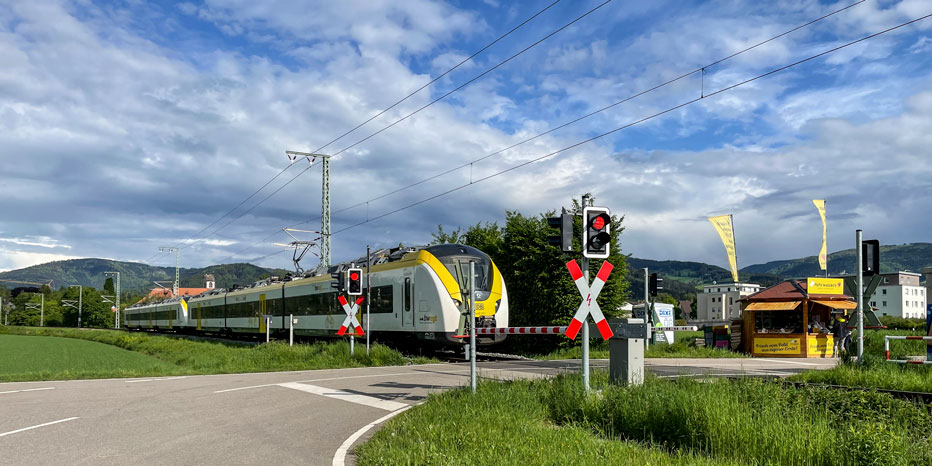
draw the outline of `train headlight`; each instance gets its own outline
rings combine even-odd
[[[461,308],[462,304],[461,301],[458,300],[454,298],[453,300],[457,308]]]
[[[499,308],[501,304],[501,300],[499,299],[500,300],[496,300],[495,305],[495,312],[498,312]]]

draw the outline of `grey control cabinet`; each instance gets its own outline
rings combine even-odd
[[[646,326],[643,319],[631,318],[624,319],[613,319],[609,321],[614,335],[609,341],[609,376],[612,383],[628,385],[641,385],[644,380],[644,336],[646,332]]]

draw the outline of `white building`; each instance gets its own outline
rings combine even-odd
[[[908,272],[900,272],[889,274],[881,274],[881,283],[871,297],[870,305],[877,309],[876,314],[880,316],[892,316],[906,318],[925,318],[927,302],[927,289],[920,285],[920,274]]]
[[[756,284],[742,283],[716,284],[703,286],[703,291],[697,294],[697,321],[716,321],[741,319],[740,299],[760,291],[762,286]]]

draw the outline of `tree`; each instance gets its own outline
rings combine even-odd
[[[440,225],[433,237],[436,242],[458,241],[486,252],[501,271],[508,291],[510,316],[509,326],[567,325],[578,308],[581,299],[566,266],[567,261],[581,258],[580,252],[564,255],[558,247],[549,244],[548,237],[552,232],[546,219],[554,215],[552,211],[533,216],[527,216],[518,212],[506,212],[506,220],[503,228],[494,222],[479,223],[462,232],[458,229],[448,234]],[[619,238],[623,230],[622,223],[623,217],[613,216],[611,233],[612,239],[609,260],[615,267],[597,301],[607,317],[616,316],[627,297],[628,287],[626,279],[627,267],[625,259],[621,253]],[[567,340],[563,336],[548,340],[510,339],[512,347],[540,350],[542,346],[554,346]],[[576,251],[581,251],[582,209],[577,201],[573,200],[571,212],[576,213],[574,241]],[[590,282],[595,276],[603,260],[590,260]]]
[[[115,296],[115,291],[114,282],[112,277],[107,277],[105,281],[104,286],[103,288],[105,293],[110,296]]]

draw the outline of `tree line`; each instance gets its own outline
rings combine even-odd
[[[61,327],[78,327],[78,303],[80,303],[81,326],[95,328],[112,328],[114,324],[113,304],[104,300],[104,296],[115,296],[112,279],[108,278],[102,290],[91,287],[61,287],[56,290],[44,285],[40,288],[24,287],[0,287],[0,296],[2,300],[0,307],[0,324],[23,326],[39,326],[41,322],[44,326]],[[138,292],[121,292],[121,311],[128,305],[137,301],[143,296]],[[65,305],[64,301],[75,301],[74,307]]]

